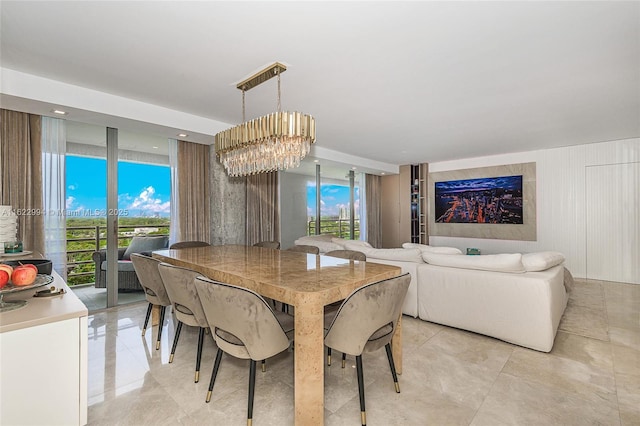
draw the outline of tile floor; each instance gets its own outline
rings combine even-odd
[[[76,286],[72,287],[73,292],[78,296],[91,313],[92,312],[105,309],[107,296],[105,288],[95,288],[92,283],[91,285]],[[118,293],[118,305],[124,305],[144,301],[145,301],[145,297],[143,291],[122,291]]]
[[[400,377],[401,394],[395,394],[384,350],[363,355],[368,425],[377,425],[640,425],[640,285],[577,280],[551,353],[543,353],[516,346],[491,338],[403,316],[404,348],[404,373]],[[168,314],[160,350],[154,350],[157,327],[140,336],[147,304],[139,303],[94,313],[89,318],[89,425],[246,425],[248,363],[224,355],[211,402],[204,403],[216,347],[209,336],[205,340],[200,383],[193,383],[197,332],[184,326],[173,364],[167,364],[175,325]],[[293,425],[293,351],[268,360],[266,373],[257,372],[253,425]],[[354,359],[348,359],[347,369],[342,369],[339,360],[325,370],[325,425],[358,425],[360,420]]]

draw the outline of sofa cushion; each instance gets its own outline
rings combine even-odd
[[[303,241],[320,241],[331,242],[332,239],[336,237],[335,235],[331,234],[321,234],[319,235],[313,235],[303,236],[299,238],[298,239],[298,240]]]
[[[129,245],[123,255],[123,260],[130,260],[130,255],[133,253],[137,253],[150,252],[155,250],[159,250],[168,247],[168,236],[139,237],[137,236],[132,239]]]
[[[522,262],[522,257],[521,253],[507,254],[481,255],[466,255],[456,256],[423,252],[422,257],[428,263],[433,265],[467,269],[473,269],[489,271],[516,273],[524,273],[525,269]]]
[[[135,270],[132,261],[128,260],[118,260],[118,271],[121,272],[134,272]],[[107,269],[107,261],[103,261],[101,264],[101,270],[106,271]]]
[[[526,271],[530,272],[541,271],[545,270],[562,263],[565,261],[565,257],[561,252],[545,251],[544,252],[528,253],[522,255],[522,262]]]
[[[374,248],[371,244],[365,241],[357,240],[351,240],[334,238],[332,241],[335,243],[342,245],[344,249],[348,250],[352,250],[361,251],[360,249],[365,248]]]
[[[334,243],[329,240],[318,238],[314,239],[310,239],[307,237],[303,237],[294,241],[294,245],[309,245],[317,247],[321,253],[324,253],[335,250],[342,250],[343,246]]]
[[[412,243],[402,243],[402,248],[417,248],[423,252],[438,254],[463,254],[461,250],[453,247],[439,247],[420,244]]]
[[[400,261],[424,263],[419,249],[411,249],[397,248],[381,249],[358,246],[360,247],[348,248],[362,252],[366,255],[368,260],[372,259],[376,259]]]

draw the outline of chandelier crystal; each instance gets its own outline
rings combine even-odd
[[[229,176],[235,177],[286,169],[300,166],[301,161],[309,152],[311,144],[315,143],[316,137],[315,121],[313,117],[299,112],[280,112],[280,73],[286,70],[285,66],[279,63],[275,63],[269,67],[237,85],[243,93],[243,123],[239,125],[221,132],[215,135],[215,149],[220,161],[225,168]],[[244,118],[245,113],[244,96],[245,91],[260,84],[274,76],[278,76],[278,111],[246,122]]]

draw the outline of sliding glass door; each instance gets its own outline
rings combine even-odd
[[[67,134],[67,166],[66,179],[68,278],[69,284],[91,311],[122,304],[144,300],[144,294],[139,286],[130,284],[137,281],[132,264],[122,257],[134,237],[159,234],[169,235],[170,180],[166,139],[80,123],[69,122]]]

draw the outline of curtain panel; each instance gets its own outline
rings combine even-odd
[[[178,162],[178,140],[169,138],[168,141],[169,157],[171,189],[170,198],[170,234],[169,236],[170,244],[180,241],[179,198]]]
[[[177,167],[178,197],[179,232],[178,241],[198,240],[208,242],[210,241],[210,211],[209,166],[209,146],[185,141],[178,141],[178,163]]]
[[[66,227],[66,121],[56,118],[42,117],[42,143],[43,203],[45,213],[44,220],[44,256],[51,260],[55,270],[66,280],[67,272]]]
[[[42,192],[41,148],[41,117],[25,113],[2,109],[0,113],[0,205],[11,205],[18,215],[18,239],[22,241],[24,249],[41,253],[45,253],[44,234],[44,210]]]
[[[279,191],[279,176],[277,170],[276,172],[264,173],[253,175],[247,177],[246,206],[246,245],[252,245],[261,241],[280,241],[280,214]]]
[[[365,196],[367,209],[365,222],[367,241],[374,247],[379,249],[382,245],[381,210],[381,177],[376,175],[366,174],[365,185]]]

